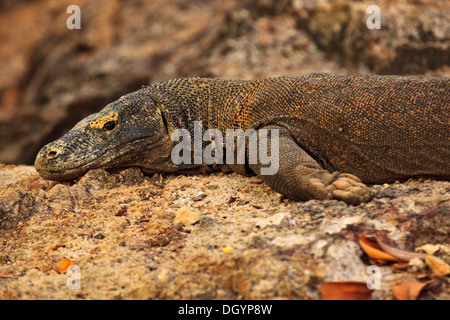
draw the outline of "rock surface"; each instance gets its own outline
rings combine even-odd
[[[0,299],[320,299],[320,286],[331,281],[368,281],[371,262],[358,243],[360,234],[375,233],[403,250],[413,251],[417,248],[437,248],[431,260],[442,275],[436,275],[424,261],[411,261],[406,269],[398,269],[391,263],[381,266],[381,287],[372,293],[372,299],[393,299],[391,286],[413,280],[436,279],[440,285],[424,291],[420,298],[450,299],[447,270],[450,260],[449,243],[450,221],[450,182],[423,180],[376,186],[378,197],[366,204],[350,206],[336,200],[299,202],[288,201],[255,178],[220,174],[190,176],[144,176],[137,167],[114,173],[94,169],[73,183],[59,183],[42,180],[32,166],[1,164],[0,169]],[[344,73],[386,73],[449,76],[450,6],[446,1],[379,1],[382,17],[380,30],[367,30],[365,22],[368,3],[363,1],[319,1],[299,0],[271,2],[266,0],[196,1],[77,1],[82,11],[82,30],[68,30],[66,7],[74,3],[59,0],[2,2],[0,16],[0,163],[31,164],[39,148],[71,128],[77,121],[125,93],[138,89],[144,84],[183,76],[208,76],[243,79],[317,71]],[[60,263],[65,258],[75,262],[80,271],[81,289],[68,289],[69,273],[61,272]]]
[[[367,270],[370,263],[358,243],[360,233],[376,233],[384,236],[405,250],[411,251],[427,244],[449,246],[450,218],[450,182],[413,180],[400,184],[377,186],[378,196],[371,202],[357,206],[350,206],[336,200],[299,202],[286,200],[253,177],[219,174],[192,176],[144,177],[138,168],[132,168],[113,174],[100,169],[91,171],[73,184],[63,184],[42,180],[31,166],[2,166],[0,170],[0,246],[0,297],[8,299],[291,299],[320,299],[319,287],[329,281],[367,281],[370,275]],[[392,299],[391,286],[418,277],[437,278],[422,262],[420,270],[395,271],[391,263],[381,267],[381,288],[373,292],[372,299]],[[69,275],[57,273],[59,262],[65,258],[74,261],[80,269],[81,290],[67,289]],[[432,297],[442,299],[450,299],[447,289],[448,278],[440,277],[444,287]],[[184,224],[176,224],[176,217],[194,215],[197,219]],[[443,261],[450,262],[449,252],[434,253]],[[198,193],[204,194],[199,201]]]

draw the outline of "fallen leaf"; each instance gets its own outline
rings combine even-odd
[[[425,260],[426,263],[430,268],[435,275],[442,276],[446,276],[446,275],[450,274],[450,265],[449,265],[444,261],[440,259],[433,256],[427,256]]]
[[[359,243],[362,248],[366,253],[366,254],[374,260],[379,260],[398,261],[396,262],[403,261],[389,254],[382,251],[382,250],[376,241],[369,240],[366,236],[365,234],[361,234],[360,237]]]
[[[380,236],[373,236],[373,240],[369,239],[365,234],[361,234],[359,242],[364,251],[374,260],[381,260],[401,262],[407,262],[414,258],[425,259],[427,255],[426,254],[411,252],[392,247],[384,243]]]
[[[420,251],[424,251],[427,254],[433,255],[434,254],[437,252],[441,252],[448,253],[450,252],[450,248],[444,245],[438,244],[435,245],[431,244],[428,244],[424,245],[415,249],[416,252]]]
[[[399,271],[405,270],[409,267],[409,263],[407,262],[401,262],[393,264],[393,266],[394,270]]]
[[[391,289],[394,295],[397,300],[416,300],[423,288],[427,286],[429,284],[433,282],[433,280],[432,280],[425,282],[420,282],[413,280],[402,284],[396,285],[391,285]]]
[[[341,282],[330,282],[326,283],[320,288],[321,298],[323,300],[368,300],[371,298],[372,290],[368,288],[366,282],[343,281]]]
[[[374,236],[374,237],[378,244],[381,249],[385,252],[399,259],[399,261],[408,261],[414,258],[425,259],[427,255],[426,254],[411,252],[403,250],[389,246],[383,242],[381,238],[377,236]]]
[[[65,258],[60,262],[60,266],[59,270],[54,270],[60,273],[64,273],[67,272],[68,268],[71,266],[76,264],[76,262]]]

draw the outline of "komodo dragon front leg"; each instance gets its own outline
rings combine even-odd
[[[277,172],[272,175],[260,175],[261,169],[264,166],[259,163],[255,164],[249,164],[250,169],[273,189],[291,199],[304,201],[312,199],[338,199],[350,204],[356,205],[360,203],[369,201],[376,195],[370,188],[362,183],[359,178],[351,174],[336,172],[331,173],[326,170],[306,152],[287,134],[281,129],[282,133],[279,138],[279,167]],[[271,146],[271,142],[266,145]]]

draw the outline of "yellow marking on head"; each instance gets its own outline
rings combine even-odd
[[[102,129],[105,123],[112,121],[116,121],[118,118],[118,113],[113,113],[109,115],[101,118],[91,123],[90,126],[92,128]],[[117,124],[116,127],[117,129]]]

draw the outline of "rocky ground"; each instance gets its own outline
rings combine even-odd
[[[357,206],[350,206],[336,200],[299,202],[286,200],[256,179],[233,175],[145,177],[136,167],[113,174],[100,170],[91,171],[72,185],[45,181],[30,166],[3,166],[0,170],[0,211],[2,215],[0,239],[0,297],[10,299],[292,299],[320,299],[319,289],[325,283],[335,281],[355,281],[366,282],[371,274],[366,270],[371,263],[358,242],[361,233],[378,234],[395,246],[410,251],[427,244],[449,246],[450,218],[450,183],[442,181],[410,181],[391,185],[375,186],[379,195],[371,202]],[[372,299],[393,299],[390,286],[414,279],[421,280],[438,279],[440,287],[430,297],[449,300],[448,277],[434,275],[426,264],[412,265],[397,271],[390,262],[381,267],[381,287],[372,294]],[[61,272],[60,262],[65,258],[75,262],[80,269],[81,290],[67,289],[69,275]],[[434,255],[450,263],[450,252],[442,249]]]
[[[379,1],[382,17],[381,30],[368,30],[365,25],[367,1],[268,1],[264,0],[222,1],[78,1],[82,14],[82,30],[67,30],[66,25],[68,1],[5,1],[0,4],[0,157],[0,171],[0,299],[322,299],[322,285],[339,281],[366,282],[370,275],[367,268],[374,263],[380,264],[380,288],[371,292],[371,299],[395,299],[393,285],[434,280],[417,295],[421,299],[450,299],[447,269],[450,262],[450,181],[415,180],[373,187],[379,191],[377,197],[368,203],[352,207],[336,200],[299,202],[287,200],[254,177],[220,174],[189,176],[144,176],[137,167],[114,173],[95,169],[71,184],[42,180],[31,165],[37,152],[45,143],[58,137],[83,117],[98,110],[112,100],[147,83],[183,76],[207,76],[245,79],[317,71],[356,73],[450,75],[449,4],[444,1]],[[413,252],[424,246],[440,263],[440,272],[428,261],[413,259],[406,263],[373,261],[361,247],[360,234],[376,235],[391,246]],[[63,262],[75,263],[79,271],[68,272]],[[81,289],[72,288],[74,276],[79,276]]]

